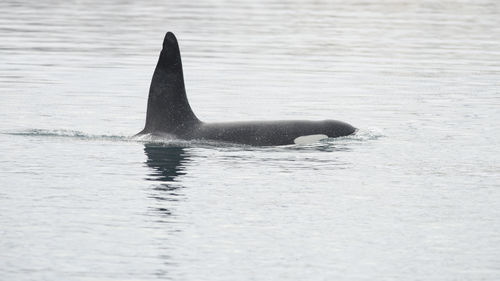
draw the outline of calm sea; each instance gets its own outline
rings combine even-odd
[[[0,280],[426,280],[500,280],[500,2],[492,0],[245,1],[94,1],[2,1],[0,10]],[[195,113],[204,121],[229,121],[291,119],[339,119],[360,128],[356,136],[319,142],[310,145],[262,148],[170,140],[152,143],[129,138],[143,128],[149,84],[166,31],[173,31],[179,39],[189,100]]]

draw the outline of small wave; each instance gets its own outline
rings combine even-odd
[[[33,137],[44,137],[65,138],[69,138],[83,140],[108,141],[119,141],[136,142],[154,146],[175,147],[236,147],[241,145],[222,142],[203,140],[185,140],[179,139],[172,135],[168,134],[154,135],[148,134],[131,136],[119,135],[91,134],[76,130],[58,129],[25,129],[27,130],[0,132],[9,135]]]
[[[127,136],[113,135],[100,135],[90,134],[75,130],[57,129],[47,130],[49,129],[28,129],[26,130],[10,132],[4,132],[4,134],[23,136],[44,137],[56,137],[71,138],[91,140],[97,140],[120,141],[127,141],[131,139],[131,138]]]
[[[380,128],[368,128],[366,129],[358,129],[355,133],[355,134],[345,137],[341,138],[342,139],[354,141],[367,141],[376,140],[385,136]]]
[[[172,135],[168,134],[155,135],[149,134],[145,134],[141,135],[137,135],[130,138],[130,140],[136,141],[140,142],[145,143],[150,146],[177,147],[198,147],[202,148],[225,147],[249,147],[248,145],[244,145],[232,143],[216,141],[208,140],[185,140],[179,139]]]

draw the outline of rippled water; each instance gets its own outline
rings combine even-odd
[[[0,152],[0,280],[449,280],[500,280],[500,164],[500,4],[496,1],[269,1],[205,1],[165,3],[161,1],[0,1]],[[212,143],[131,139],[144,125],[148,87],[165,31],[175,32],[181,44],[188,95],[194,112],[204,121],[296,119],[339,119],[359,127],[358,135],[301,146],[256,148]]]

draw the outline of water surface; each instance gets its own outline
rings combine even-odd
[[[154,1],[9,1],[0,2],[0,152],[0,280],[498,280],[500,276],[500,147],[500,4],[495,1],[249,1],[197,1],[193,3]],[[167,30],[175,32],[181,44],[188,97],[197,116],[204,121],[296,119],[340,119],[359,128],[358,135],[301,146],[259,148],[183,141],[149,142],[129,138],[144,126],[148,87],[164,35]]]

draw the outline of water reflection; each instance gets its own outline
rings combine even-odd
[[[168,147],[151,144],[145,144],[144,151],[148,158],[145,163],[153,170],[148,176],[146,180],[160,181],[165,182],[174,182],[178,176],[185,174],[185,164],[190,160],[184,148],[180,147]]]
[[[186,165],[190,160],[185,148],[179,147],[168,147],[155,144],[145,144],[144,151],[147,156],[146,165],[151,168],[151,172],[147,176],[146,180],[160,182],[153,186],[152,190],[149,197],[157,200],[158,205],[150,208],[153,212],[165,217],[172,215],[171,209],[162,202],[169,201],[179,201],[179,197],[182,195],[179,189],[182,188],[182,184],[176,180],[177,178],[182,175],[186,174],[185,169]]]
[[[172,259],[169,253],[170,250],[165,241],[169,239],[170,234],[174,234],[180,231],[174,223],[176,222],[175,210],[178,204],[182,203],[180,199],[182,196],[181,190],[183,186],[178,180],[178,177],[186,174],[186,166],[190,159],[189,153],[183,147],[164,146],[157,144],[144,144],[144,151],[147,157],[145,163],[150,169],[150,171],[145,179],[154,182],[152,189],[149,193],[149,197],[154,199],[149,207],[150,214],[156,226],[168,232],[163,236],[159,237],[160,241],[157,249],[162,253],[159,258],[162,262],[163,266],[155,270],[153,274],[161,279],[170,279],[168,268],[172,266]]]

